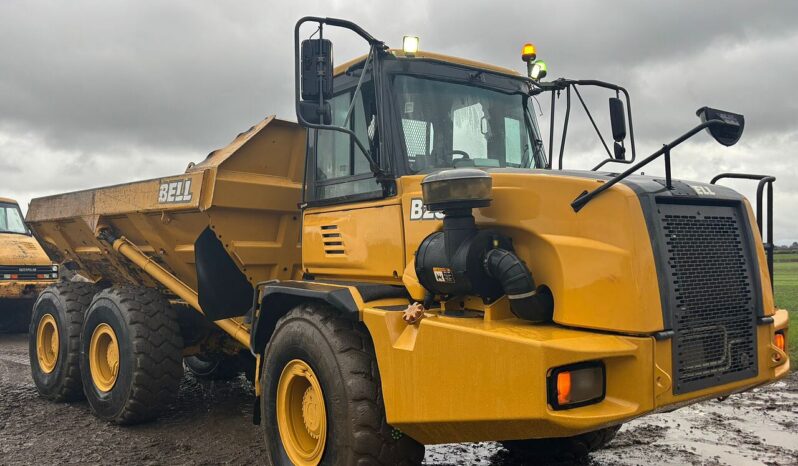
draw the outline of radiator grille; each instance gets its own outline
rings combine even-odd
[[[755,323],[757,295],[748,244],[742,229],[738,210],[733,207],[716,206],[659,205],[659,211],[664,237],[670,286],[670,306],[674,333],[673,356],[675,375],[674,393],[681,393],[755,376],[757,372]]]

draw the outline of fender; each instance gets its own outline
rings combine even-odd
[[[286,281],[277,283],[265,285],[261,291],[259,311],[252,325],[250,349],[254,355],[261,354],[275,329],[278,320],[290,310],[302,303],[311,300],[320,301],[328,304],[340,311],[342,316],[358,322],[360,308],[356,302],[349,287],[306,281]]]
[[[338,310],[342,316],[355,322],[360,321],[360,312],[365,302],[388,298],[407,298],[406,288],[398,286],[368,283],[344,282],[333,283],[314,281],[283,281],[285,282],[264,283],[259,296],[256,289],[255,299],[261,301],[251,328],[250,350],[255,355],[261,354],[274,331],[278,320],[290,310],[304,302],[312,301],[323,302]]]

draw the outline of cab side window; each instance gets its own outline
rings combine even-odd
[[[316,150],[314,179],[312,190],[312,200],[327,200],[355,195],[381,192],[381,187],[374,178],[366,158],[353,139],[346,133],[330,130],[318,130],[308,136],[315,137]],[[374,149],[377,145],[376,114],[376,107],[374,103],[372,86],[364,84],[355,99],[351,114],[347,117],[354,92],[354,88],[339,94],[329,101],[332,112],[332,124],[345,127],[353,131],[364,145],[369,149],[379,164],[378,155]]]

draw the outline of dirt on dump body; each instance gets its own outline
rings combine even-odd
[[[163,413],[159,421],[134,427],[119,427],[94,418],[85,402],[66,404],[48,402],[38,397],[30,375],[27,335],[0,335],[0,464],[236,464],[262,464],[264,446],[260,429],[252,424],[254,394],[244,376],[232,381],[201,382],[188,375],[182,380],[178,402]],[[582,464],[595,465],[656,465],[663,464],[798,465],[798,372],[793,372],[788,378],[769,386],[731,397],[722,402],[712,400],[669,413],[649,416],[628,423],[606,449],[592,455]],[[523,464],[494,442],[428,446],[425,463],[432,465],[515,465]]]

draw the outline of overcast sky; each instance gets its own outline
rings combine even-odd
[[[522,43],[532,40],[549,66],[550,77],[593,78],[620,83],[631,91],[639,156],[646,155],[696,124],[695,109],[707,105],[742,113],[746,118],[745,134],[735,147],[724,148],[702,133],[673,153],[674,177],[705,181],[720,171],[743,171],[776,175],[776,237],[779,243],[798,241],[798,102],[794,89],[798,76],[798,2],[705,1],[663,2],[567,2],[513,1],[468,2],[447,0],[425,2],[265,1],[163,1],[1,0],[0,5],[0,196],[15,197],[25,207],[32,197],[182,172],[190,161],[198,161],[270,113],[293,121],[292,31],[295,21],[304,14],[350,18],[390,45],[400,46],[403,34],[419,35],[422,49],[466,57],[522,70],[519,54]],[[600,160],[603,152],[584,115],[575,108],[566,153],[566,168],[588,168]],[[333,36],[337,63],[365,52],[359,42],[342,35]],[[608,129],[605,93],[586,94],[603,129]],[[645,173],[662,173],[660,162]],[[753,191],[736,184],[748,196]],[[547,113],[540,124],[548,128]]]

